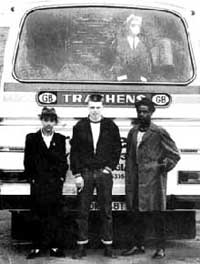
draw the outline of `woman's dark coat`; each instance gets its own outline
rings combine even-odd
[[[59,199],[61,198],[63,185],[65,179],[66,173],[68,167],[66,157],[65,136],[58,133],[54,133],[49,149],[46,145],[42,137],[41,131],[37,131],[39,132],[29,134],[26,136],[25,151],[24,160],[25,174],[27,178],[31,184],[31,191],[32,205],[43,208],[49,208],[59,203]]]
[[[136,149],[138,129],[138,125],[135,125],[129,132],[127,140],[127,147],[126,170],[125,176],[126,184],[126,191],[128,208],[132,210],[139,209],[139,211],[161,211],[166,209],[166,190],[167,172],[174,168],[180,158],[178,150],[175,143],[166,130],[152,123],[144,135],[137,151]],[[166,168],[162,165],[165,160],[166,162]]]

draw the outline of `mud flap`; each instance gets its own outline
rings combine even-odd
[[[196,232],[195,210],[167,210],[169,211],[163,212],[165,221],[166,237],[167,240],[182,239],[191,239],[195,238]],[[32,232],[35,232],[32,228],[32,218],[29,210],[10,210],[11,214],[11,236],[14,241],[31,241]],[[132,242],[131,229],[132,224],[129,219],[128,213],[125,211],[118,212],[113,212],[113,240],[115,248],[123,248],[128,246]],[[63,240],[65,248],[73,248],[76,243],[76,232],[77,228],[75,223],[76,213],[72,212],[68,212],[67,216],[65,216],[64,223],[64,228],[63,232],[64,236]],[[97,211],[92,211],[90,215],[89,222],[89,236],[90,240],[89,247],[93,248],[97,248],[102,246],[99,236],[100,234],[100,228],[101,224],[99,212]],[[147,244],[151,241],[155,239],[155,231],[152,222],[152,216],[149,212],[145,215],[148,219],[148,222],[145,236],[145,240]]]

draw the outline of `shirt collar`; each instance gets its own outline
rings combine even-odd
[[[102,116],[101,119],[97,121],[95,121],[91,120],[89,116],[88,115],[89,122],[92,123],[97,123],[95,124],[100,123],[101,123],[102,119],[104,118]]]
[[[52,138],[54,134],[54,130],[53,130],[51,135],[45,135],[43,132],[42,127],[41,130],[42,137],[48,137]]]

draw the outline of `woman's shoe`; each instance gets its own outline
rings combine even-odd
[[[160,259],[165,257],[165,251],[162,247],[161,249],[157,249],[155,253],[153,254],[152,258],[155,259]]]
[[[27,259],[33,259],[37,257],[41,256],[41,252],[40,249],[31,249],[27,256]]]

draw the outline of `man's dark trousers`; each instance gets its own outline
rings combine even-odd
[[[112,244],[112,193],[113,179],[111,173],[103,173],[102,169],[98,169],[94,170],[85,169],[82,174],[84,181],[84,187],[82,191],[78,195],[79,208],[79,212],[77,220],[78,228],[78,239],[77,244],[86,244],[88,241],[88,221],[90,209],[90,205],[92,201],[93,197],[94,188],[96,187],[97,195],[97,200],[100,211],[101,218],[102,224],[101,237],[103,244]]]

